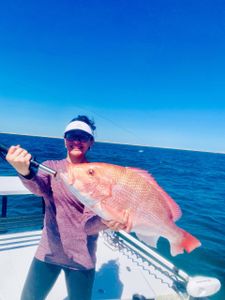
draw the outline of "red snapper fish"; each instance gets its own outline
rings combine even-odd
[[[106,220],[115,220],[123,223],[125,213],[128,212],[131,224],[131,231],[136,233],[139,238],[151,246],[156,247],[159,236],[168,239],[172,257],[185,251],[190,252],[202,244],[197,239],[187,232],[177,226],[175,222],[181,215],[181,210],[174,200],[164,191],[147,171],[130,167],[126,167],[110,164],[96,162],[98,163],[84,163],[72,165],[68,168],[67,173],[61,174],[64,181],[70,190],[75,196],[82,203],[102,218]]]

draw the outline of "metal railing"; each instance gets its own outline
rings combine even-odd
[[[45,206],[44,199],[39,197],[36,197],[37,199],[41,200],[42,204],[41,212],[38,214],[21,215],[13,216],[9,216],[7,215],[8,209],[8,203],[9,199],[7,195],[2,195],[1,198],[1,207],[0,228],[0,233],[5,233],[10,231],[21,230],[27,228],[42,228],[43,226],[43,221],[45,210]],[[14,201],[16,196],[13,196]]]

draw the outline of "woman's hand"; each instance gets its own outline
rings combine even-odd
[[[18,173],[24,176],[25,176],[29,175],[30,171],[29,168],[30,166],[31,154],[29,153],[24,149],[19,146],[21,145],[16,145],[18,146],[12,146],[10,147],[6,156],[6,160],[15,168]]]
[[[121,222],[116,221],[112,220],[107,221],[102,219],[102,223],[104,224],[112,230],[115,231],[123,230],[127,232],[131,232],[130,231],[132,227],[132,224],[130,218],[129,212],[126,209],[124,212],[123,221]]]

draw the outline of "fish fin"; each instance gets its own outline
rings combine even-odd
[[[126,167],[126,169],[128,169],[134,172],[143,177],[149,181],[156,183],[156,182],[152,176],[148,171],[142,169],[130,167]]]
[[[178,204],[162,189],[152,175],[145,170],[140,169],[136,168],[128,167],[126,168],[129,169],[135,172],[139,175],[146,179],[149,183],[150,184],[154,186],[166,201],[170,209],[172,216],[172,220],[175,221],[176,221],[181,217],[182,213],[180,208]]]
[[[138,235],[135,231],[136,236],[137,234],[138,239],[144,242],[152,247],[156,248],[157,247],[157,243],[159,238],[159,236],[147,236],[139,234]]]
[[[181,210],[179,206],[166,192],[162,190],[162,191],[164,194],[165,199],[167,200],[167,204],[169,205],[172,216],[172,220],[175,222],[176,221],[180,218],[182,214]]]
[[[171,246],[171,255],[174,256],[179,255],[177,254],[182,254],[184,251],[185,250],[189,253],[195,249],[196,248],[200,246],[201,246],[201,242],[196,238],[187,232],[183,230],[182,229],[183,237],[180,243],[178,244],[172,243]]]

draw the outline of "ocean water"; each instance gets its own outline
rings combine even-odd
[[[88,157],[90,161],[99,161],[141,168],[150,172],[158,182],[173,198],[181,207],[183,214],[180,220],[177,221],[177,225],[188,231],[197,237],[203,245],[189,254],[183,254],[173,258],[169,253],[169,243],[161,238],[158,245],[158,251],[173,262],[177,267],[182,269],[190,275],[201,275],[217,277],[222,282],[222,288],[220,292],[211,298],[217,300],[225,300],[225,290],[224,286],[225,282],[225,154],[220,154],[160,148],[126,145],[105,143],[96,143],[89,153]],[[8,146],[14,144],[18,144],[30,151],[35,158],[41,162],[48,159],[60,159],[65,157],[66,153],[62,139],[26,136],[6,134],[0,134],[0,142]],[[41,209],[40,201],[35,198],[30,199],[30,196],[23,196],[20,200],[10,197],[8,214],[12,216],[33,213],[40,213]],[[12,176],[17,174],[7,163],[0,159],[0,176]]]

